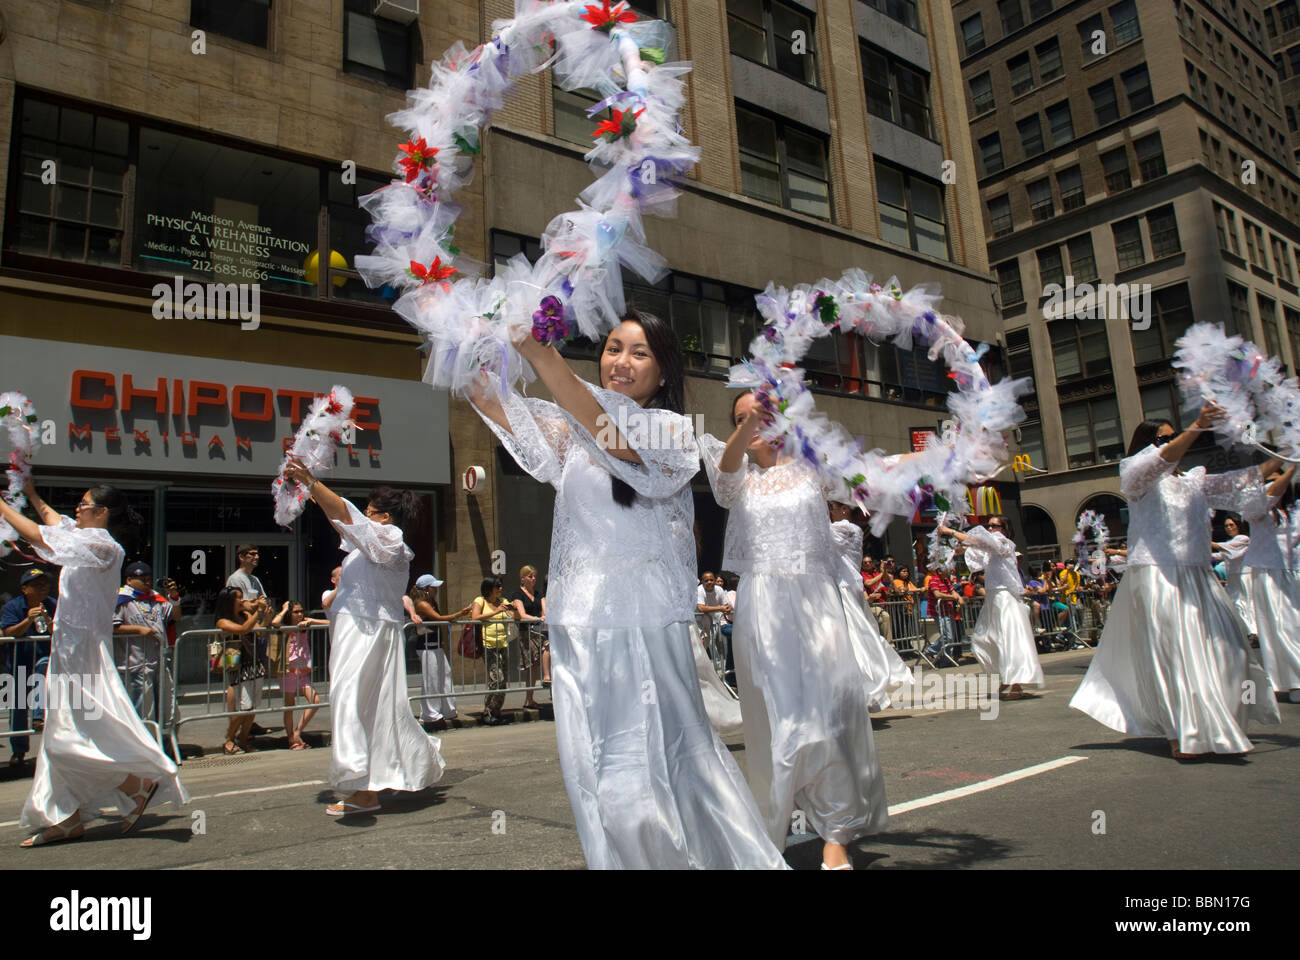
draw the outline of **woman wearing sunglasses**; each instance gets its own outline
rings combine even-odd
[[[1127,571],[1115,596],[1098,649],[1070,705],[1115,730],[1137,736],[1162,736],[1168,740],[1174,759],[1195,759],[1212,754],[1241,754],[1253,749],[1244,729],[1249,717],[1265,723],[1280,723],[1276,700],[1266,695],[1249,699],[1242,696],[1247,679],[1262,693],[1268,689],[1268,679],[1248,641],[1245,625],[1205,561],[1210,551],[1209,508],[1255,512],[1267,506],[1262,480],[1281,466],[1275,458],[1258,467],[1210,476],[1200,467],[1182,474],[1176,467],[1198,435],[1224,419],[1226,411],[1209,402],[1202,407],[1194,427],[1177,435],[1168,420],[1145,420],[1134,431],[1126,459],[1120,463],[1121,489],[1129,504]]]
[[[1000,679],[1000,698],[1014,700],[1023,697],[1022,684],[1044,685],[1044,677],[1038,657],[1028,609],[1019,599],[1023,589],[1018,569],[1012,531],[1006,517],[998,515],[964,533],[942,525],[937,529],[940,535],[951,536],[966,545],[965,561],[970,571],[984,570],[985,600],[971,638],[973,652],[985,672]]]

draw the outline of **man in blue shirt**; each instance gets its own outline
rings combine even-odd
[[[48,573],[38,567],[25,572],[20,581],[21,595],[12,599],[0,609],[0,636],[17,638],[51,634],[56,601],[50,595],[52,583]],[[28,723],[27,699],[30,679],[38,675],[44,676],[49,662],[50,643],[49,639],[37,642],[6,643],[3,648],[4,671],[14,677],[15,708],[11,715],[10,729],[25,729]],[[21,766],[31,745],[28,736],[10,737],[13,754],[9,762],[11,766]],[[44,712],[38,701],[32,703],[32,727],[39,732],[44,726]],[[27,681],[19,688],[17,674],[20,667]]]

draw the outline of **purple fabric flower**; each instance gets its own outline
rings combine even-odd
[[[532,336],[544,345],[568,339],[570,329],[564,318],[564,306],[560,299],[552,295],[548,295],[540,302],[540,309],[533,313]]]

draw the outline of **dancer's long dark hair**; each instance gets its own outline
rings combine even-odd
[[[681,349],[676,333],[668,322],[655,315],[632,307],[628,314],[621,318],[623,322],[634,322],[642,327],[649,348],[659,368],[664,382],[644,406],[648,409],[666,409],[678,414],[684,414],[684,376]],[[611,491],[613,499],[621,506],[630,507],[636,500],[636,491],[623,480],[611,475]],[[601,344],[602,357],[612,332]],[[606,387],[602,377],[601,387]]]
[[[97,506],[107,508],[108,512],[107,528],[110,535],[129,552],[135,547],[143,520],[140,514],[128,504],[126,495],[119,489],[110,485],[104,484],[89,488],[88,494],[92,502]]]
[[[1126,456],[1131,457],[1155,442],[1160,428],[1166,425],[1173,427],[1171,421],[1161,418],[1144,420],[1134,429]]]
[[[389,514],[395,526],[405,531],[407,524],[417,522],[421,516],[423,505],[420,495],[411,490],[400,489],[385,485],[380,485],[371,490],[368,500],[369,505],[377,511]]]

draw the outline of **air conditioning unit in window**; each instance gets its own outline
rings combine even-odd
[[[419,0],[375,0],[374,14],[379,17],[409,25],[419,17]]]

